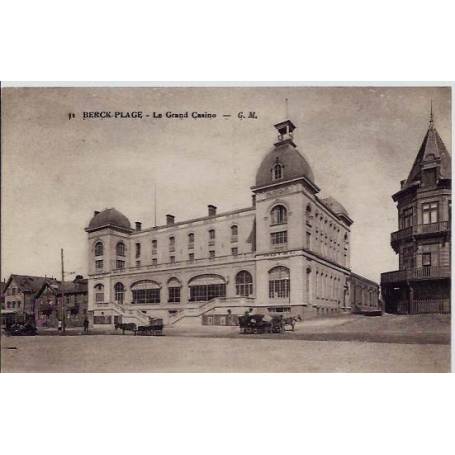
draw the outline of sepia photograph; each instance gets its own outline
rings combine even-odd
[[[435,373],[451,371],[451,213],[452,86],[448,85],[396,86],[109,86],[1,86],[1,373],[307,373],[408,372]]]

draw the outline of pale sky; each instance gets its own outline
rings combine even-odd
[[[174,214],[178,221],[206,215],[208,203],[216,205],[219,212],[250,206],[256,170],[276,139],[274,125],[286,117],[285,98],[289,99],[288,108],[289,116],[296,126],[295,142],[312,167],[316,183],[321,189],[320,197],[333,196],[345,206],[354,222],[352,229],[351,267],[354,272],[379,282],[380,272],[398,269],[398,260],[390,245],[390,233],[397,229],[397,213],[391,195],[399,189],[401,180],[406,178],[428,127],[430,100],[432,100],[435,124],[447,148],[451,153],[451,88],[373,88],[283,87],[263,88],[2,88],[2,280],[11,273],[60,276],[60,247],[65,249],[65,270],[87,275],[87,235],[84,229],[95,211],[113,206],[126,215],[132,223],[142,221],[144,229],[154,224],[154,183],[158,190],[157,222],[164,225],[166,213]],[[217,119],[127,119],[81,120],[82,111],[139,111],[149,112],[216,112]],[[238,120],[238,111],[255,111],[258,118]],[[68,121],[69,112],[75,112],[76,118]],[[229,120],[224,119],[221,114],[233,114]]]

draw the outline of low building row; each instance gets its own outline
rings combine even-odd
[[[87,288],[87,280],[78,274],[73,281],[59,281],[52,277],[47,277],[13,274],[2,284],[1,317],[2,325],[32,321],[39,327],[57,327],[59,320],[65,320],[67,327],[80,327],[87,316],[88,293]],[[62,294],[64,299],[62,306]]]

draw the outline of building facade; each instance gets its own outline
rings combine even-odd
[[[2,325],[15,322],[24,322],[34,319],[35,309],[35,298],[36,294],[45,282],[56,283],[54,279],[46,277],[12,274],[5,283],[4,292],[4,300],[1,311],[2,319]]]
[[[293,138],[294,124],[288,119],[276,125],[278,140],[264,158],[257,171],[255,184],[252,188],[252,206],[219,214],[215,206],[209,204],[207,216],[177,223],[173,215],[167,215],[166,225],[143,229],[139,221],[133,230],[129,219],[114,208],[95,213],[86,229],[88,236],[88,307],[93,326],[107,326],[121,321],[147,323],[149,317],[162,318],[167,325],[183,321],[232,321],[246,310],[297,315],[350,310],[349,284],[350,270],[350,228],[352,221],[344,207],[333,198],[318,198],[319,189],[308,161],[298,150]]]
[[[380,297],[379,286],[378,284],[354,273],[351,273],[349,284],[350,288],[351,310],[353,313],[362,314],[383,310]]]
[[[44,282],[40,289],[35,296],[35,319],[37,327],[57,327],[59,320],[65,319],[65,325],[68,327],[82,327],[84,321],[87,316],[88,304],[88,297],[87,286],[88,280],[79,275],[72,281],[65,281],[62,286],[62,282]],[[63,290],[64,304],[62,306],[62,292]]]
[[[407,179],[401,182],[401,189],[391,197],[397,203],[398,217],[398,230],[391,234],[391,245],[399,259],[399,270],[381,274],[381,288],[387,312],[408,314],[423,313],[450,313],[451,239],[451,158],[435,127],[431,116],[429,127]]]

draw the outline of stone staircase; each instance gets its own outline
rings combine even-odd
[[[168,317],[168,325],[175,325],[188,319],[199,318],[203,315],[217,308],[224,308],[247,307],[254,306],[254,299],[246,297],[237,297],[233,298],[217,297],[206,302],[191,304],[191,306],[183,308],[174,315]]]
[[[111,304],[114,310],[118,315],[122,316],[122,322],[135,322],[138,326],[149,325],[150,321],[148,316],[144,314],[139,310],[133,309],[126,309],[121,305],[113,301]]]

